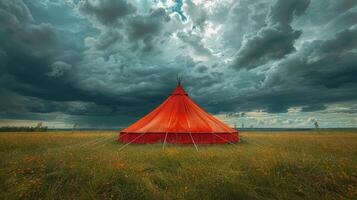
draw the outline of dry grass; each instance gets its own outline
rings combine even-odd
[[[117,133],[111,132],[50,132],[46,133],[0,133],[0,199],[357,199],[357,133],[349,132],[325,132],[318,134],[311,132],[298,132],[260,133],[256,132],[242,133],[242,142],[236,145],[199,146],[199,152],[192,146],[167,145],[164,151],[161,144],[149,145],[129,145],[123,151],[117,152],[122,145],[116,141]]]

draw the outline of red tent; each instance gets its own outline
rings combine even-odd
[[[239,142],[238,131],[234,130],[223,123],[206,112],[191,100],[191,99],[184,90],[180,83],[178,85],[171,95],[158,107],[147,115],[128,127],[121,131],[118,140],[124,143],[155,143],[159,142],[187,144],[206,144],[229,143]]]

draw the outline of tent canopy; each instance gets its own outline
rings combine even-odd
[[[135,139],[134,136],[141,137],[132,142],[137,143],[171,142],[174,143],[226,143],[237,142],[239,141],[238,132],[223,123],[206,112],[196,104],[192,100],[187,94],[179,81],[179,83],[176,88],[168,98],[159,106],[147,115],[127,128],[123,129],[120,133],[119,141],[124,142],[128,142]],[[182,138],[187,138],[184,142]]]

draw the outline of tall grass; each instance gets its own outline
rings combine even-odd
[[[345,133],[333,132],[318,134],[310,132],[292,133],[242,133],[242,142],[236,145],[221,145],[207,146],[200,145],[198,153],[193,146],[167,144],[163,151],[162,144],[146,145],[129,145],[121,151],[118,151],[122,145],[116,141],[117,133],[111,132],[52,132],[50,133],[0,133],[0,199],[350,199],[357,198],[357,134],[350,132]]]

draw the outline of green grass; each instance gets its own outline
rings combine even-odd
[[[325,132],[318,134],[311,132],[290,133],[286,132],[272,133],[242,133],[242,142],[236,145],[223,145],[207,146],[199,145],[199,152],[195,150],[194,146],[184,145],[172,145],[168,144],[163,151],[162,144],[148,145],[129,145],[121,151],[118,151],[122,145],[116,141],[117,133],[111,132],[49,132],[45,133],[0,133],[0,199],[357,199],[357,133],[349,132]]]

